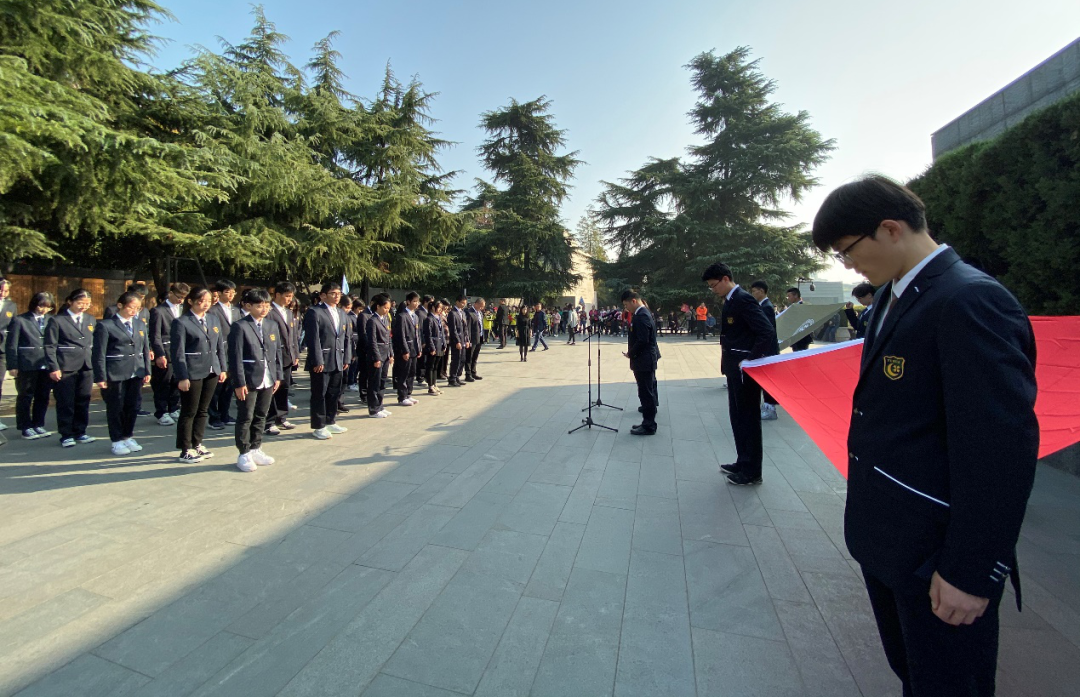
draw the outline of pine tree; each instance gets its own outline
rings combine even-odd
[[[490,135],[480,148],[481,160],[494,176],[494,183],[478,180],[476,194],[464,208],[474,215],[477,225],[462,249],[469,267],[468,275],[472,288],[497,296],[521,298],[527,302],[558,297],[580,279],[573,271],[573,245],[569,234],[559,217],[559,207],[568,193],[568,182],[579,163],[575,153],[557,154],[565,145],[565,131],[557,128],[550,110],[551,102],[543,97],[524,103],[513,100],[507,107],[482,114],[481,125]]]
[[[595,212],[590,211],[579,219],[575,232],[575,240],[576,244],[586,256],[599,262],[605,262],[609,261],[607,251],[604,246],[603,233],[600,227],[595,220]]]
[[[827,158],[834,145],[810,127],[808,113],[789,114],[770,100],[776,85],[762,74],[744,46],[724,55],[701,53],[688,65],[699,97],[690,115],[696,133],[706,139],[703,144],[689,148],[687,159],[654,159],[618,183],[605,183],[597,214],[607,241],[619,251],[617,261],[600,269],[603,278],[644,289],[660,301],[702,297],[701,269],[713,262],[726,262],[743,282],[761,278],[778,288],[824,267],[802,227],[778,224],[789,215],[780,207],[786,198],[796,201],[818,182],[810,173]]]

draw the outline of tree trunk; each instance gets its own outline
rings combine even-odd
[[[361,282],[361,292],[360,296],[363,301],[365,305],[368,305],[370,300],[370,283],[368,279],[364,278]]]

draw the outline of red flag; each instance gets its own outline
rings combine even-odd
[[[847,476],[847,437],[855,387],[858,381],[862,344],[860,340],[794,353],[789,353],[745,363],[743,368],[781,404],[843,475]],[[1036,380],[1039,386],[1035,410],[1040,424],[1040,459],[1080,441],[1080,317],[1031,317],[1037,348]]]

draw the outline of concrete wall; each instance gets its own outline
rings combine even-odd
[[[1004,88],[931,135],[934,159],[956,148],[995,137],[1033,113],[1049,106],[1080,89],[1080,38],[1073,42]]]

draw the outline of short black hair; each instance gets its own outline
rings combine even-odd
[[[790,293],[801,299],[801,290],[796,287],[791,287],[787,289],[786,293]]]
[[[137,294],[141,297],[145,297],[148,293],[148,288],[146,284],[141,282],[139,283],[133,283],[128,285],[127,290],[129,292],[133,292]]]
[[[625,302],[635,300],[640,300],[640,295],[631,289],[628,289],[623,291],[620,297],[620,302]]]
[[[829,251],[837,241],[846,236],[873,236],[883,220],[889,219],[906,222],[914,232],[925,232],[927,227],[924,203],[916,194],[906,187],[884,176],[875,174],[841,186],[829,194],[815,216],[812,233],[814,244],[823,251]]]
[[[456,302],[464,301],[468,301],[468,296],[464,294],[457,295]]]
[[[329,281],[322,284],[320,294],[325,294],[331,292],[335,290],[341,290],[341,285],[338,283],[333,281]]]
[[[860,298],[869,295],[873,295],[876,291],[874,286],[869,283],[861,283],[853,288],[852,295],[853,297]]]
[[[346,295],[341,298],[339,302],[339,306],[343,308],[351,308],[352,304],[352,299]]]
[[[419,292],[411,291],[405,295],[405,302],[407,303],[420,298]]]
[[[183,298],[187,296],[191,289],[189,285],[183,282],[176,282],[169,285],[169,292],[175,293]]]
[[[291,293],[295,294],[296,288],[292,282],[286,281],[281,281],[276,284],[274,288],[274,293],[282,295]]]
[[[371,308],[381,307],[392,301],[389,295],[384,293],[379,293],[372,298],[371,303]]]
[[[769,288],[768,284],[763,280],[756,280],[751,283],[751,288],[757,288],[761,289],[764,293],[768,294]]]
[[[78,300],[92,297],[90,292],[82,288],[78,288],[69,293],[69,294],[64,302],[69,305]],[[5,282],[3,278],[0,278],[0,285]]]
[[[50,309],[55,309],[56,305],[54,296],[48,292],[39,292],[32,297],[29,303],[29,311],[33,312],[41,307],[47,307]]]
[[[129,290],[120,295],[117,301],[117,305],[123,307],[128,305],[135,300],[143,301],[143,294],[136,290]]]
[[[421,301],[425,306],[434,300],[435,300],[434,296],[426,294],[422,296]]]
[[[250,288],[243,292],[241,300],[241,304],[254,304],[267,303],[271,302],[270,294],[265,290],[261,288]]]
[[[715,263],[708,266],[702,274],[701,280],[704,282],[711,280],[721,280],[726,277],[733,280],[733,276],[729,267],[724,264],[719,263]]]
[[[236,290],[236,283],[228,279],[219,279],[214,285],[213,291],[220,293],[230,290]]]

